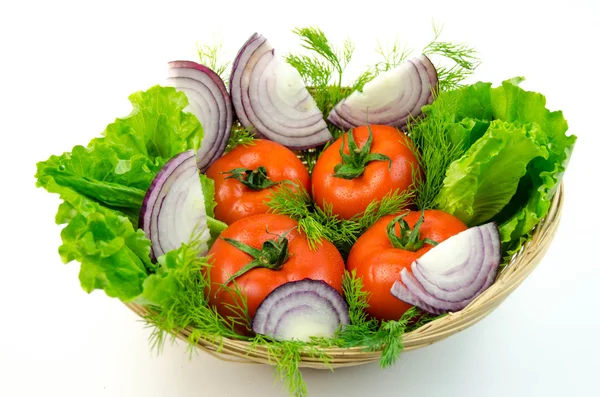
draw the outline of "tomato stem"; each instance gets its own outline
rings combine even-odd
[[[409,251],[416,251],[420,249],[427,243],[434,246],[439,244],[430,238],[420,239],[420,234],[419,230],[424,221],[424,211],[421,211],[421,215],[415,224],[412,230],[410,228],[407,222],[403,218],[411,211],[408,211],[394,218],[387,226],[387,234],[393,247]],[[400,229],[397,235],[395,231],[397,223]]]
[[[337,164],[334,168],[334,177],[346,179],[353,179],[361,176],[364,172],[366,165],[373,161],[388,161],[389,163],[388,168],[391,168],[392,161],[387,155],[376,153],[370,153],[373,137],[372,131],[368,123],[367,126],[370,135],[362,148],[359,148],[354,139],[352,130],[349,131],[347,135],[349,154],[345,154],[344,150],[345,146],[344,136],[342,136],[342,143],[340,149],[340,154],[343,162]]]
[[[234,239],[222,237],[223,240],[253,257],[254,259],[232,275],[227,280],[224,284],[226,285],[230,282],[251,270],[257,268],[266,268],[272,270],[280,270],[289,257],[288,248],[289,241],[285,236],[289,233],[290,229],[276,239],[270,239],[264,242],[261,249],[257,249],[239,241]]]
[[[237,168],[221,173],[230,175],[224,179],[235,179],[243,184],[253,190],[262,190],[276,185],[280,182],[274,182],[269,179],[267,173],[267,169],[263,166],[259,166],[257,169],[253,170],[245,168]]]

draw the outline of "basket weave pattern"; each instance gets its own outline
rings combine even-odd
[[[562,182],[554,197],[547,216],[536,226],[531,239],[501,272],[493,285],[480,295],[464,309],[428,323],[416,330],[405,334],[403,338],[405,351],[414,350],[444,339],[478,322],[501,304],[508,295],[514,291],[535,268],[542,259],[548,249],[557,230],[562,210],[564,190]],[[222,344],[216,345],[206,340],[199,340],[197,347],[224,360],[230,361],[272,364],[268,351],[264,346],[256,346],[251,350],[249,342],[223,338]],[[318,369],[329,369],[364,364],[379,360],[381,351],[368,352],[359,347],[353,348],[326,348],[322,350],[331,358],[327,364],[317,358],[307,355],[303,356],[299,366]],[[145,316],[148,312],[143,306],[128,302],[127,306],[140,316]],[[184,329],[177,336],[186,341],[190,330]]]

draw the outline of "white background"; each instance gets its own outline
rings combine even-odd
[[[358,46],[355,72],[371,62],[377,37],[388,42],[396,36],[418,49],[430,40],[432,20],[444,23],[444,39],[467,42],[480,50],[483,61],[476,78],[497,83],[516,75],[526,76],[524,88],[545,93],[550,109],[562,109],[579,140],[566,176],[566,200],[560,229],[542,264],[491,316],[464,332],[427,348],[405,354],[395,367],[382,371],[376,364],[335,371],[303,371],[311,396],[564,396],[599,396],[600,324],[598,289],[600,274],[598,216],[600,86],[598,82],[600,26],[600,12],[595,1],[532,2],[520,1],[416,1],[408,2],[303,0],[298,2],[169,1],[159,4],[152,1],[3,1],[0,6],[0,160],[1,164],[0,247],[0,396],[183,396],[287,396],[279,384],[273,384],[273,370],[267,366],[229,364],[201,352],[189,360],[184,345],[167,346],[162,356],[152,356],[147,342],[149,332],[129,309],[99,292],[88,295],[79,288],[77,264],[63,265],[58,255],[59,227],[52,222],[59,200],[34,186],[35,162],[89,141],[116,117],[129,113],[128,94],[163,81],[166,61],[195,58],[196,41],[213,41],[213,33],[220,33],[230,57],[253,31],[262,32],[282,53],[298,45],[290,31],[295,26],[318,25],[336,42],[349,35]]]

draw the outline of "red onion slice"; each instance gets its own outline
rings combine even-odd
[[[494,282],[501,259],[500,237],[496,223],[490,223],[468,229],[444,241],[429,251],[411,265],[411,270],[403,269],[398,280],[392,286],[391,293],[399,299],[435,314],[461,310],[471,302]]]
[[[199,120],[203,127],[204,137],[197,154],[198,161],[197,165],[201,172],[205,172],[209,165],[223,154],[231,132],[233,116],[233,110],[231,99],[221,78],[212,70],[202,65],[189,61],[174,61],[169,63],[168,76],[168,84],[184,92],[188,98],[189,105],[186,110],[194,114]]]
[[[207,224],[207,217],[203,194],[194,151],[189,150],[174,157],[166,163],[154,179],[145,196],[141,210],[139,227],[144,230],[151,243],[151,257],[155,259],[172,250],[179,248],[182,243],[190,243],[192,239],[199,244],[200,254],[205,254],[208,250],[207,243],[211,237]]]
[[[347,303],[337,290],[321,280],[304,279],[304,280],[285,283],[271,292],[258,307],[252,322],[252,328],[255,333],[265,335],[277,340],[292,340],[309,341],[311,337],[332,337],[339,327],[350,323]]]
[[[250,37],[237,54],[230,79],[231,99],[238,119],[243,126],[261,136],[293,149],[303,149],[318,146],[333,138],[314,100],[306,88],[302,79],[297,70],[276,56],[274,49],[263,36],[255,33]]]
[[[398,67],[383,73],[365,85],[362,92],[356,91],[336,105],[329,114],[328,120],[345,131],[368,123],[375,124],[389,125],[401,129],[405,127],[408,120],[421,114],[421,107],[433,101],[433,89],[438,85],[437,73],[433,64],[424,54],[409,60]]]

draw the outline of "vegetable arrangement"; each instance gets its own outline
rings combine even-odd
[[[200,49],[200,63],[179,60],[168,64],[168,87],[157,86],[130,95],[133,113],[108,125],[101,137],[37,164],[37,185],[62,198],[56,218],[57,224],[64,224],[59,252],[64,262],[81,262],[80,281],[84,291],[104,290],[107,295],[149,307],[147,321],[155,327],[152,340],[157,347],[186,327],[192,347],[202,338],[218,345],[222,337],[243,340],[269,348],[279,376],[293,396],[304,396],[308,392],[297,367],[300,351],[328,362],[322,347],[358,347],[381,352],[381,366],[393,365],[402,351],[402,335],[446,313],[462,310],[493,283],[497,274],[523,246],[547,211],[567,166],[577,137],[568,134],[562,113],[547,110],[544,95],[520,89],[521,78],[512,78],[493,88],[491,83],[462,84],[479,64],[475,51],[465,45],[439,41],[439,34],[413,59],[397,44],[389,51],[380,50],[381,60],[348,85],[342,77],[355,49],[350,41],[336,48],[318,28],[295,29],[305,52],[280,57],[264,36],[254,33],[240,49],[228,74],[210,47]]]

